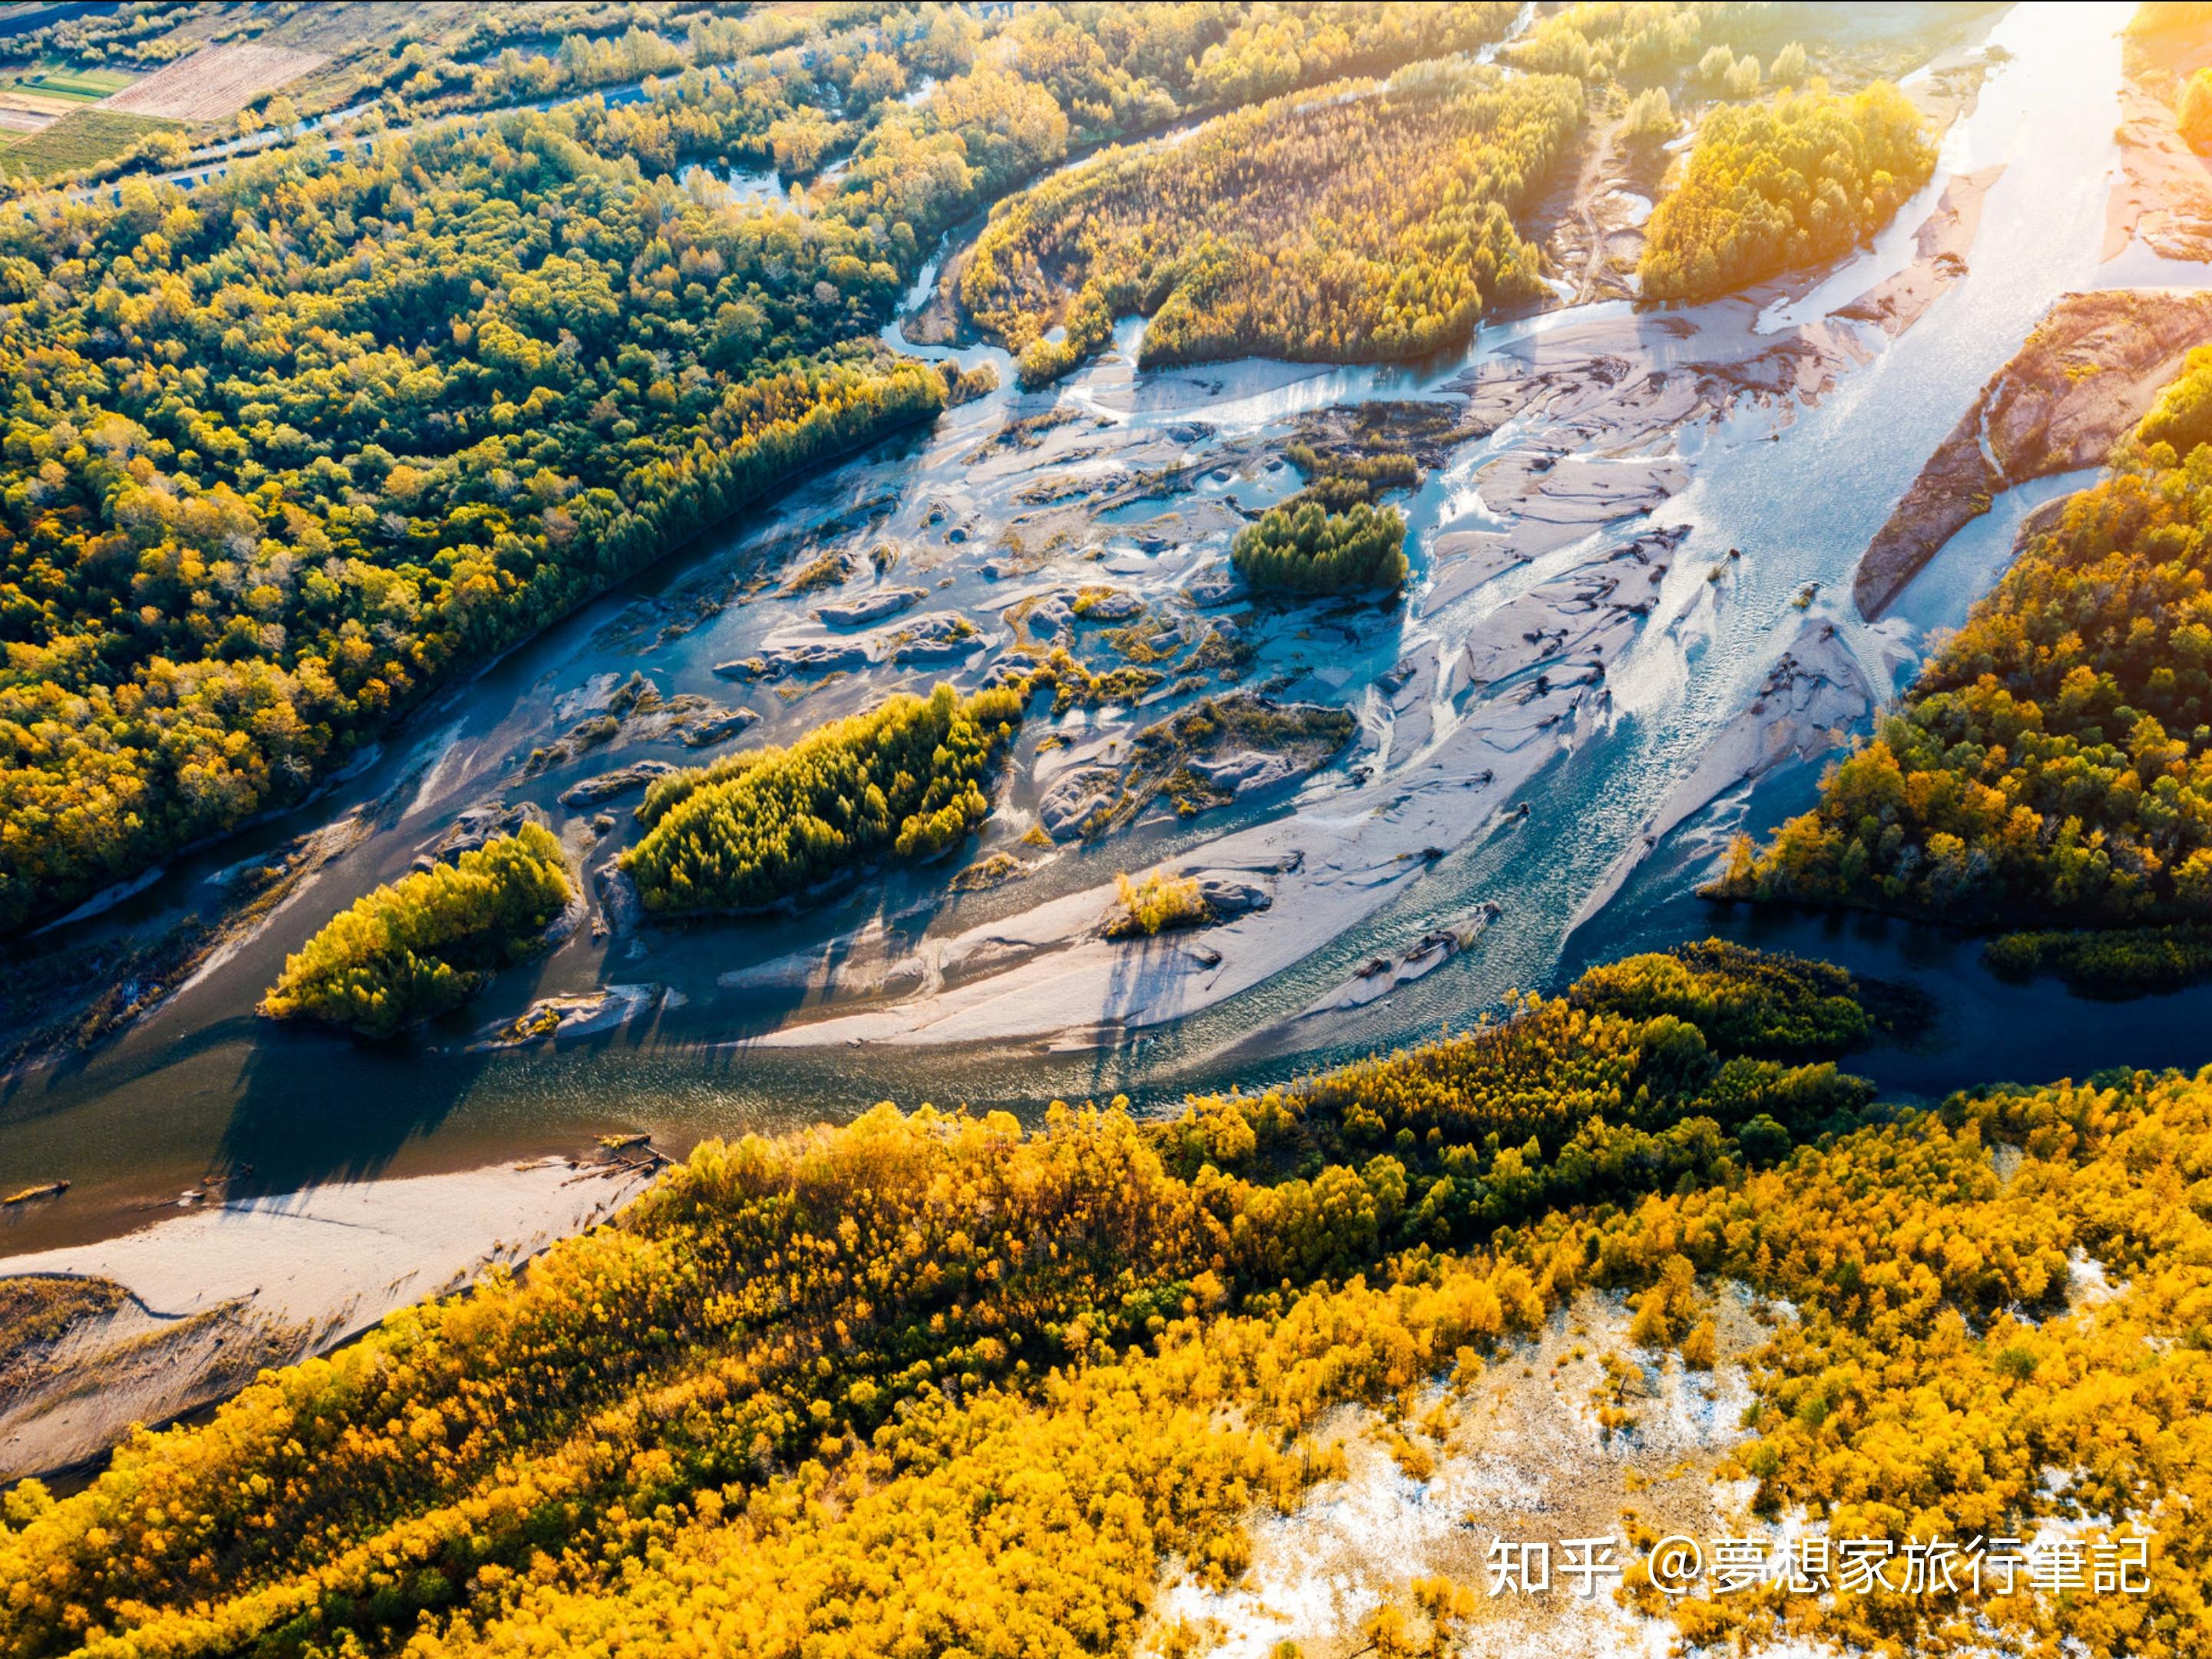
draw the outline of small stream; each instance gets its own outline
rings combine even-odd
[[[1716,909],[1693,895],[1729,836],[1808,805],[1817,769],[1800,765],[1724,799],[1670,836],[1589,921],[1574,920],[1680,780],[1743,708],[1808,617],[1792,603],[1805,586],[1881,686],[1893,687],[1932,629],[1955,625],[2005,562],[2018,520],[2082,476],[2027,485],[1959,536],[1876,629],[1859,621],[1849,596],[1858,554],[1932,449],[2060,291],[2103,282],[2202,284],[2204,270],[2130,257],[2097,270],[2125,4],[2015,9],[1992,36],[2009,53],[1948,138],[1936,179],[1869,251],[1757,325],[1770,331],[1823,313],[1899,268],[1948,176],[2002,163],[1964,278],[1917,325],[1781,426],[1765,410],[1678,435],[1693,480],[1654,517],[1690,529],[1649,622],[1609,675],[1611,712],[1522,791],[1526,820],[1478,827],[1398,899],[1276,977],[1206,1012],[1097,1052],[1015,1054],[868,1048],[763,1052],[732,1041],[787,1019],[804,998],[722,988],[726,974],[878,926],[892,934],[991,920],[1288,809],[1281,799],[1066,849],[1018,887],[946,898],[944,869],[895,872],[821,911],[788,921],[696,927],[635,945],[580,935],[411,1047],[379,1048],[258,1021],[251,1011],[289,951],[361,891],[398,875],[464,809],[494,798],[547,805],[577,779],[647,756],[684,762],[712,755],[624,738],[532,778],[525,761],[629,673],[762,716],[742,742],[783,741],[898,687],[981,678],[990,657],[908,671],[872,667],[804,690],[730,684],[713,669],[810,623],[813,598],[778,592],[791,568],[823,549],[902,548],[888,580],[927,589],[915,611],[957,611],[987,626],[1022,595],[1070,586],[1066,571],[1025,576],[1006,537],[1054,521],[1023,492],[1041,477],[1195,465],[1199,481],[1170,504],[1139,502],[1089,525],[1096,580],[1159,600],[1217,572],[1235,526],[1297,483],[1266,459],[1304,413],[1360,399],[1436,398],[1474,364],[1624,305],[1559,312],[1485,330],[1468,352],[1420,368],[1332,368],[1253,362],[1136,375],[1137,324],[1119,330],[1120,351],[1049,393],[1018,395],[1004,352],[975,347],[949,355],[998,367],[1006,389],[822,471],[514,651],[415,720],[364,772],[318,802],[174,867],[99,925],[147,924],[207,900],[209,878],[363,803],[380,803],[374,832],[310,878],[257,936],[106,1048],[0,1093],[0,1188],[68,1177],[67,1202],[0,1224],[8,1247],[27,1249],[136,1225],[214,1169],[252,1167],[239,1186],[274,1192],[324,1180],[422,1172],[568,1149],[609,1127],[650,1127],[665,1146],[848,1115],[880,1098],[1034,1109],[1055,1095],[1167,1102],[1191,1086],[1263,1079],[1459,1025],[1515,988],[1552,987],[1589,961],[1717,931],[1935,988],[1948,1016],[1929,1049],[1869,1054],[1863,1065],[1888,1088],[1924,1095],[1985,1077],[1998,1033],[2006,1068],[2027,1079],[2121,1062],[2192,1064],[2212,990],[2112,1008],[1994,981],[1968,941],[1888,921]],[[1528,586],[1524,568],[1442,610],[1254,620],[1255,682],[1279,679],[1279,696],[1354,706],[1419,634],[1457,628]],[[647,981],[673,992],[651,1017],[593,1039],[518,1052],[469,1053],[471,1034],[541,995]],[[1502,914],[1472,950],[1356,1012],[1306,1026],[1288,1022],[1362,961],[1492,902]],[[1474,471],[1545,434],[1515,421],[1440,466],[1406,505],[1419,580],[1437,532],[1486,522]],[[1074,712],[1059,728],[1071,742],[1154,717],[1112,709]],[[1054,415],[1032,464],[999,436],[1011,418]],[[1020,789],[985,844],[1006,845],[1036,801]],[[1344,780],[1324,773],[1297,793],[1298,810],[1322,810]],[[1718,598],[1703,573],[1733,546],[1745,556]],[[1726,301],[1691,319],[1743,326],[1746,301]],[[771,179],[729,180],[742,193],[773,191]]]

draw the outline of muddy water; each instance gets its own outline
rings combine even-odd
[[[1333,369],[1255,362],[1137,376],[1125,350],[1048,395],[995,394],[828,470],[513,653],[415,722],[372,768],[312,807],[177,868],[93,927],[139,925],[206,902],[210,875],[361,805],[374,829],[307,882],[264,929],[122,1038],[80,1064],[15,1084],[0,1099],[0,1188],[64,1176],[76,1184],[64,1203],[0,1224],[0,1246],[15,1249],[132,1225],[211,1170],[251,1168],[240,1185],[273,1191],[325,1179],[451,1168],[568,1146],[606,1127],[650,1127],[668,1143],[848,1114],[878,1097],[1031,1106],[1055,1095],[1160,1098],[1232,1074],[1249,1079],[1430,1032],[1590,958],[1721,927],[1942,982],[1966,1010],[1953,1050],[1878,1062],[1898,1088],[1941,1088],[1982,1032],[2021,1018],[2039,1034],[2020,1074],[2087,1070],[2119,1058],[2114,1031],[2169,1034],[2128,1057],[2166,1058],[2172,1017],[2126,1020],[1984,981],[1968,947],[1914,930],[1716,915],[1690,892],[1726,835],[1808,800],[1813,769],[1797,767],[1691,821],[1579,929],[1572,923],[1681,778],[1741,712],[1808,617],[1792,604],[1805,587],[1886,689],[1930,628],[1952,624],[2002,558],[2013,520],[2042,495],[2019,491],[1945,555],[1878,631],[1859,623],[1848,601],[1853,562],[1922,461],[2057,293],[2093,283],[2115,107],[2120,6],[2020,9],[1994,36],[2011,54],[1948,141],[1938,179],[1876,246],[1816,288],[1774,303],[1753,326],[1774,331],[1818,317],[1898,268],[1948,175],[2002,162],[1964,283],[1812,409],[1758,410],[1677,436],[1694,481],[1656,517],[1690,528],[1650,617],[1608,676],[1609,711],[1574,725],[1567,750],[1519,792],[1526,818],[1488,813],[1402,895],[1285,972],[1206,1012],[1099,1050],[1037,1055],[854,1046],[768,1053],[742,1042],[805,1012],[808,994],[730,988],[722,979],[797,951],[836,954],[871,927],[897,939],[988,921],[1286,811],[1322,814],[1352,789],[1342,764],[1278,797],[1060,853],[1016,887],[947,899],[943,869],[895,872],[808,916],[603,940],[586,933],[411,1046],[383,1050],[256,1021],[251,1009],[283,959],[337,908],[400,872],[464,810],[492,799],[536,802],[568,822],[556,794],[581,778],[637,759],[706,757],[638,731],[531,776],[527,757],[600,706],[617,679],[641,672],[664,698],[691,694],[761,716],[743,743],[786,739],[898,687],[979,680],[1012,640],[1008,606],[1085,582],[1125,588],[1158,610],[1218,577],[1236,525],[1297,484],[1267,459],[1303,413],[1360,398],[1437,398],[1469,368],[1620,307],[1592,307],[1486,331],[1470,354],[1418,368]],[[714,665],[828,630],[782,582],[825,550],[855,556],[848,599],[873,586],[868,552],[900,550],[883,582],[924,590],[908,617],[954,611],[981,629],[976,650],[951,661],[750,685],[716,677]],[[1272,613],[1205,605],[1242,623],[1256,655],[1246,684],[1373,712],[1372,687],[1418,637],[1450,641],[1532,582],[1524,568],[1426,617],[1419,603]],[[598,1038],[522,1052],[472,1051],[480,1028],[541,995],[632,983],[664,988],[653,1013]],[[1353,1014],[1296,1017],[1357,966],[1490,903],[1500,915],[1471,951]],[[1434,535],[1496,523],[1472,477],[1482,463],[1558,435],[1516,421],[1440,468],[1407,507],[1423,580]],[[1184,467],[1178,491],[1070,518],[1036,494],[1045,480],[1103,479]],[[1156,717],[1102,708],[1031,728],[1079,744]],[[1037,788],[1024,773],[984,844],[1005,848],[1031,819]],[[1700,331],[1745,328],[1742,301],[1688,314]],[[2116,280],[2170,283],[2179,272],[2120,262]],[[1745,553],[1723,589],[1703,574],[1732,546]],[[1652,329],[1653,355],[1689,349]]]

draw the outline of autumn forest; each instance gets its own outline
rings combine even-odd
[[[0,1658],[1431,1659],[1649,1652],[2212,1659],[2212,7],[1766,0],[860,0],[122,4],[0,9]]]

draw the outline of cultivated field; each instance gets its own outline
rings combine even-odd
[[[107,70],[83,70],[42,65],[0,77],[0,134],[39,132],[68,114],[130,88],[134,78],[131,75]]]
[[[10,89],[75,100],[96,101],[129,88],[136,76],[112,70],[41,67],[20,72],[5,83]]]
[[[94,167],[121,155],[149,133],[172,129],[177,125],[167,119],[117,112],[102,107],[79,107],[40,131],[0,143],[0,167],[11,177],[44,182],[82,168]]]
[[[327,60],[320,54],[246,42],[205,49],[161,69],[107,100],[103,107],[118,112],[189,121],[215,121],[230,117],[259,95],[310,73]]]

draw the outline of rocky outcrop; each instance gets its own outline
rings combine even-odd
[[[603,1034],[621,1027],[651,1009],[659,998],[660,988],[652,985],[617,984],[584,993],[557,995],[536,1000],[522,1014],[489,1029],[471,1048],[472,1053],[522,1047],[546,1039],[574,1038]]]
[[[678,769],[666,761],[647,759],[581,781],[561,793],[558,798],[562,805],[578,808],[588,808],[644,787],[657,779],[675,773]]]
[[[526,822],[550,829],[550,821],[544,811],[530,802],[511,805],[498,802],[465,810],[414,861],[414,867],[419,870],[457,860],[463,854],[480,849],[491,840],[517,833]]]
[[[1249,597],[1249,588],[1241,574],[1225,562],[1201,571],[1187,586],[1186,592],[1192,604],[1201,608],[1226,605]]]
[[[943,660],[968,654],[981,643],[976,629],[965,617],[952,612],[933,612],[916,618],[884,635],[882,643],[882,660],[896,664]]]
[[[1272,895],[1265,889],[1254,884],[1228,878],[1201,877],[1199,895],[1216,921],[1226,921],[1272,906]]]
[[[2063,295],[2009,364],[1995,375],[1930,459],[1868,548],[1855,579],[1855,596],[1863,616],[1878,618],[1954,533],[1989,508],[1995,493],[2032,479],[2098,465],[2142,417],[2194,347],[2212,342],[2212,293],[2156,290],[2112,290]]]
[[[1216,787],[1233,796],[1240,796],[1266,789],[1291,779],[1303,777],[1310,769],[1285,753],[1263,753],[1251,750],[1241,750],[1224,755],[1194,760],[1191,766]]]
[[[768,681],[790,675],[857,669],[872,663],[901,664],[942,660],[965,655],[984,642],[972,622],[953,611],[930,612],[897,625],[847,638],[791,638],[766,641],[755,656],[715,664],[712,672],[720,678],[741,681]]]
[[[674,728],[677,736],[686,747],[695,748],[708,746],[744,732],[760,718],[752,709],[739,708],[702,713]]]
[[[634,880],[621,867],[617,859],[610,859],[594,870],[594,880],[598,888],[602,917],[609,931],[618,939],[634,934],[645,917],[641,900]]]
[[[869,659],[864,645],[859,641],[811,641],[765,648],[755,657],[715,664],[712,672],[719,677],[738,681],[774,679],[792,673],[819,672],[863,666]]]
[[[906,610],[927,596],[926,590],[917,587],[880,587],[856,599],[835,602],[817,607],[814,614],[823,622],[836,626],[856,626],[873,623]]]
[[[1060,594],[1048,594],[1028,605],[1021,614],[1021,628],[1030,640],[1049,643],[1070,643],[1076,620],[1068,599]]]
[[[1098,594],[1085,594],[1075,608],[1075,613],[1086,621],[1098,623],[1115,623],[1129,621],[1143,614],[1146,604],[1139,595],[1123,589]]]
[[[1055,840],[1072,839],[1080,835],[1087,824],[1101,811],[1111,811],[1121,795],[1120,772],[1112,769],[1086,768],[1071,773],[1056,781],[1040,800],[1038,811],[1041,826]]]

